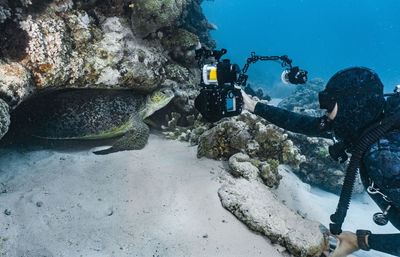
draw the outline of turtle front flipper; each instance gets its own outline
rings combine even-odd
[[[99,155],[103,155],[120,151],[131,150],[139,150],[145,147],[147,143],[150,132],[149,127],[141,121],[137,120],[132,122],[132,128],[128,131],[120,138],[113,144],[113,146],[108,149],[92,152]]]

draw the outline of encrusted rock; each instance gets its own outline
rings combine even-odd
[[[98,54],[91,58],[89,56],[87,65],[91,72],[95,84],[109,87],[114,86],[131,88],[135,88],[141,91],[147,92],[151,92],[160,87],[165,77],[165,71],[163,67],[167,60],[157,48],[147,47],[144,44],[137,41],[127,23],[121,18],[113,17],[105,20],[102,25],[103,39],[98,43],[94,45],[95,50]]]
[[[29,59],[28,65],[30,69],[35,71],[36,80],[40,80],[40,86],[48,86],[48,84],[59,86],[66,84],[67,80],[70,79],[71,69],[70,65],[71,53],[71,44],[68,40],[67,30],[65,21],[51,9],[46,12],[36,17],[28,16],[25,20],[21,22],[21,28],[29,35],[29,42],[26,51],[28,55]]]
[[[197,152],[198,157],[204,156],[208,158],[216,159],[225,158],[225,160],[242,149],[236,148],[231,144],[231,137],[240,137],[239,135],[243,133],[242,131],[246,129],[246,124],[243,122],[237,122],[233,120],[228,120],[223,121],[201,135],[199,140],[198,153]]]
[[[256,166],[252,164],[252,161],[248,155],[241,153],[237,153],[229,158],[229,162],[228,163],[230,168],[230,172],[235,176],[238,176],[251,180],[257,179],[259,171],[259,170]]]
[[[34,88],[31,77],[29,71],[20,64],[15,62],[11,63],[0,63],[0,94],[1,98],[9,104],[11,108],[15,107],[17,105],[27,97],[34,92]]]
[[[200,74],[195,72],[191,72],[191,76],[189,76],[189,71],[183,68],[175,69],[178,66],[167,66],[166,71],[166,76],[170,78],[165,80],[162,84],[163,87],[173,88],[175,95],[175,97],[173,101],[174,105],[180,113],[184,114],[184,116],[191,115],[197,112],[196,110],[195,112],[194,101],[199,93],[198,87],[198,79],[200,76]],[[188,79],[180,82],[176,81],[184,78],[180,76],[187,76]],[[175,78],[171,77],[172,73]],[[177,72],[179,77],[175,77],[177,74]]]
[[[183,9],[186,2],[185,0],[155,0],[151,1],[147,0],[136,0],[134,4],[132,15],[131,17],[133,30],[136,35],[142,38],[146,37],[151,33],[158,31],[162,28],[175,26],[179,24]]]
[[[250,156],[254,157],[257,156],[257,155],[260,150],[260,144],[255,140],[250,140],[249,142],[248,140],[246,147],[246,151],[249,155]]]
[[[237,179],[230,179],[219,189],[218,193],[223,206],[230,211],[239,219],[252,229],[265,235],[273,242],[285,246],[293,255],[302,257],[311,256],[320,257],[323,252],[329,246],[328,241],[321,224],[304,218],[284,205],[266,186],[255,180],[250,181],[242,178]]]
[[[64,20],[49,9],[44,14],[34,18],[29,16],[20,25],[29,35],[29,45],[27,51],[29,58],[28,66],[34,71],[35,79],[40,81],[40,87],[75,87],[79,85],[95,87],[114,87],[135,88],[144,92],[151,92],[160,87],[165,78],[165,71],[163,67],[167,60],[158,44],[153,46],[138,41],[134,36],[128,22],[122,18],[114,17],[105,19],[101,25],[101,30],[94,24],[94,20],[83,10],[69,12]]]
[[[273,187],[277,188],[279,185],[280,181],[283,177],[279,174],[278,169],[279,162],[278,162],[274,160],[270,160],[270,162],[264,162],[259,166],[261,166],[260,171],[260,175],[264,183],[268,186],[272,188]]]
[[[209,30],[217,30],[217,26],[209,22],[206,18],[202,11],[201,2],[202,4],[203,0],[192,0],[187,2],[186,8],[184,10],[183,16],[185,17],[183,27],[198,36],[202,44],[203,44],[212,50],[216,47],[216,42],[210,37]]]
[[[195,49],[200,46],[200,42],[198,36],[186,30],[182,29],[178,29],[175,33],[171,33],[166,37],[163,38],[162,43],[165,48],[170,51],[170,56],[175,60],[180,63],[187,65],[196,66],[197,64],[195,57]],[[176,42],[180,42],[180,44],[176,44]]]
[[[284,163],[296,168],[301,162],[305,161],[304,156],[300,155],[298,150],[291,141],[287,139],[287,134],[282,132],[284,131],[255,115],[245,111],[241,115],[234,117],[224,119],[214,124],[214,127],[202,134],[199,139],[198,153],[198,157],[204,156],[215,159],[227,159],[234,154],[240,152],[246,153],[253,158],[257,158],[264,161],[269,160],[275,160],[281,163]]]
[[[299,134],[287,132],[291,140],[299,147],[301,154],[306,156],[307,161],[300,164],[299,169],[294,171],[303,181],[311,185],[316,186],[333,193],[340,194],[345,175],[345,165],[333,160],[329,154],[328,147],[332,144],[332,140],[321,138],[314,138]],[[359,176],[357,176],[353,191],[355,193],[360,193],[365,191]]]
[[[324,114],[324,111],[319,109],[318,93],[324,89],[324,81],[321,79],[313,79],[307,83],[303,85],[298,85],[293,93],[288,97],[284,99],[280,102],[278,106],[285,109],[307,115],[314,116],[320,116]]]
[[[210,129],[211,125],[210,123],[206,123],[206,124],[200,122],[199,119],[195,121],[193,130],[191,132],[189,141],[191,144],[192,145],[197,145],[202,134],[206,131]],[[202,116],[200,115],[199,115],[200,117]]]
[[[10,120],[9,107],[7,103],[4,100],[0,99],[0,139],[6,134],[10,125]]]

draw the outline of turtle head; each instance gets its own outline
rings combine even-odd
[[[144,119],[150,116],[155,112],[163,108],[173,99],[175,95],[171,89],[162,89],[155,91],[150,95],[147,96],[146,105],[142,112],[142,119]]]

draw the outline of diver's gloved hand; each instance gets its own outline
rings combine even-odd
[[[256,105],[259,101],[267,105],[268,101],[264,100],[261,101],[256,97],[253,98],[248,95],[242,90],[241,91],[244,103],[243,108],[253,113]]]
[[[358,245],[357,238],[356,234],[349,232],[345,231],[338,235],[331,235],[333,236],[338,240],[336,249],[335,250],[329,257],[344,257],[360,249]]]

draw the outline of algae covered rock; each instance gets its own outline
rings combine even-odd
[[[245,178],[249,180],[256,179],[258,176],[259,171],[257,167],[253,164],[252,165],[252,161],[248,155],[241,153],[237,153],[229,158],[229,162],[228,163],[230,168],[230,172],[235,176],[239,176]]]
[[[33,93],[34,89],[31,76],[28,70],[20,64],[15,62],[9,63],[0,63],[0,94],[4,101],[5,101],[9,104],[11,108],[15,107],[17,105]]]
[[[257,159],[254,159],[243,153],[237,153],[229,158],[228,164],[230,169],[228,170],[233,176],[238,177],[242,177],[248,180],[256,180],[262,182],[269,187],[273,187],[278,188],[282,176],[279,174],[278,169],[279,162],[275,160],[261,161]]]
[[[68,39],[67,26],[64,20],[59,16],[52,9],[48,9],[45,13],[34,17],[28,16],[25,20],[21,22],[21,28],[29,35],[29,43],[27,49],[26,49],[29,59],[28,67],[33,70],[36,77],[41,82],[40,84],[44,86],[48,84],[59,86],[64,85],[73,75],[70,64],[71,60],[72,45]]]
[[[162,41],[163,46],[168,50],[171,57],[176,61],[183,64],[190,65],[197,65],[195,58],[195,49],[200,46],[200,42],[198,36],[184,29],[179,29],[173,33],[169,33],[168,36],[164,37]],[[175,43],[180,41],[180,44]]]
[[[146,37],[151,33],[158,31],[162,28],[171,27],[177,25],[182,14],[186,0],[155,0],[151,1],[147,0],[138,0],[134,2],[134,6],[133,11],[131,16],[132,26],[134,33],[138,36],[142,38]]]
[[[187,2],[186,7],[184,11],[184,20],[183,27],[187,30],[197,35],[203,45],[211,49],[216,48],[216,43],[211,37],[209,31],[212,30],[217,30],[217,26],[209,22],[206,18],[202,10],[201,4],[204,0],[192,0]]]
[[[257,158],[263,161],[269,160],[273,160],[296,167],[305,160],[304,156],[300,155],[299,151],[287,137],[283,130],[271,124],[259,117],[246,111],[238,116],[224,119],[216,123],[214,127],[202,134],[199,139],[198,153],[198,157],[204,156],[209,158],[218,159],[227,159],[234,154],[240,152],[246,153],[253,158]]]
[[[29,58],[28,66],[33,72],[36,80],[40,80],[40,88],[53,87],[83,87],[87,85],[98,88],[108,88],[113,87],[134,88],[149,93],[161,87],[161,85],[165,78],[165,71],[163,67],[167,60],[159,46],[146,44],[135,39],[129,24],[124,18],[116,17],[105,18],[98,28],[94,19],[83,10],[69,12],[64,19],[56,14],[51,9],[36,18],[30,17],[20,23],[29,36],[29,46],[27,50]]]
[[[261,233],[268,237],[272,242],[277,243],[287,248],[293,255],[302,257],[311,256],[320,257],[325,250],[329,247],[325,228],[317,222],[306,219],[290,209],[279,200],[276,195],[261,183],[255,180],[250,181],[242,178],[236,179],[228,179],[219,190],[218,194],[221,200],[223,206],[231,212],[251,229]]]
[[[279,162],[275,160],[269,160],[269,162],[265,162],[261,163],[260,172],[260,176],[265,184],[269,187],[273,187],[278,188],[280,181],[283,177],[279,174],[278,169]]]
[[[238,139],[243,137],[243,132],[246,128],[246,124],[243,122],[237,122],[233,120],[228,119],[219,123],[214,127],[207,131],[202,134],[199,139],[198,154],[197,152],[198,157],[204,156],[213,159],[228,158],[234,154],[242,150],[238,147],[241,143],[231,144],[231,138],[236,137],[238,142],[242,140]]]
[[[134,88],[141,91],[147,92],[151,92],[160,87],[165,77],[165,72],[163,66],[167,62],[167,58],[155,47],[151,47],[136,41],[132,32],[125,20],[117,17],[112,17],[105,20],[102,25],[103,39],[94,46],[96,52],[101,53],[89,58],[86,65],[90,67],[95,84],[110,87],[110,86],[117,87]]]

